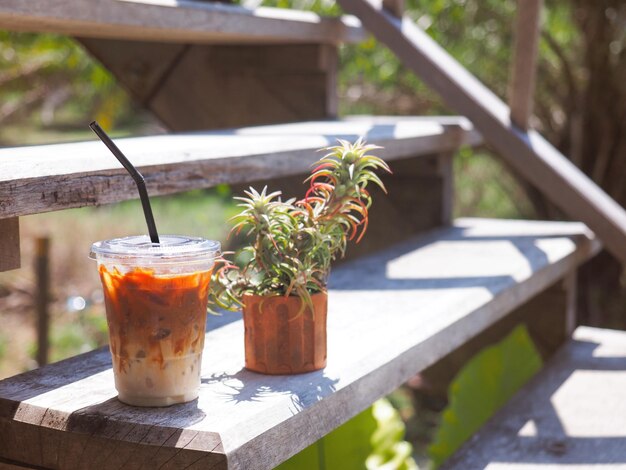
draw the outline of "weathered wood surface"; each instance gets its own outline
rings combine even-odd
[[[336,96],[337,53],[335,45],[322,44],[256,45],[189,45],[81,38],[80,42],[108,69],[139,103],[154,114],[170,131],[181,132],[336,118],[337,111]]]
[[[307,446],[394,389],[421,370],[438,360],[562,277],[599,250],[600,246],[583,224],[464,219],[450,227],[340,267],[332,272],[329,302],[328,366],[322,371],[290,377],[258,375],[243,369],[243,326],[238,314],[210,317],[202,368],[201,397],[195,402],[164,409],[139,409],[123,405],[115,399],[109,351],[99,350],[0,382],[0,457],[52,468],[88,469],[96,459],[103,468],[198,468],[269,469]]]
[[[517,0],[514,41],[514,54],[509,87],[509,104],[511,112],[511,121],[521,129],[528,129],[529,119],[532,115],[536,74],[536,66],[540,28],[540,19],[543,0]]]
[[[450,459],[441,469],[537,470],[562,468],[573,469],[600,468],[610,470],[626,468],[626,407],[624,399],[626,392],[626,332],[578,327],[571,341],[499,412]]]
[[[221,46],[192,46],[182,58],[168,79],[151,101],[150,108],[171,130],[180,131],[234,127],[336,118],[336,93],[335,78],[337,63],[335,46],[314,45],[298,46],[283,46]]]
[[[49,313],[50,301],[50,238],[46,237],[37,237],[35,240],[35,254],[34,261],[35,283],[35,309],[37,317],[36,321],[37,335],[37,348],[36,355],[37,365],[42,366],[48,364],[50,312]]]
[[[400,60],[429,86],[440,94],[453,109],[469,118],[487,141],[512,168],[541,191],[556,205],[573,219],[580,220],[590,227],[603,242],[607,250],[626,263],[626,211],[570,161],[537,132],[533,131],[524,132],[511,123],[509,108],[502,101],[407,17],[400,20],[384,10],[377,0],[338,0],[344,9],[358,16],[367,29],[398,56]]]
[[[16,216],[11,218],[3,219],[0,218],[0,272],[19,268],[21,260],[20,253],[19,220]],[[0,200],[0,207],[2,203]]]
[[[544,360],[550,359],[571,337],[572,330],[567,330],[570,313],[575,315],[576,270],[572,270],[565,278],[559,281],[491,325],[467,342],[423,371],[419,375],[424,384],[422,391],[428,395],[438,400],[447,400],[450,384],[469,359],[488,346],[500,341],[516,327],[521,324],[525,325],[539,353]]]
[[[386,147],[378,152],[384,158],[392,160],[455,150],[462,144],[476,145],[482,140],[463,118],[363,118],[254,127],[229,130],[122,139],[115,141],[144,176],[151,195],[168,194],[225,183],[236,183],[306,173],[320,156],[315,150],[335,143],[337,138],[355,140],[362,135],[370,142]],[[100,141],[0,149],[0,158],[3,162],[0,172],[0,219],[41,212],[114,202],[138,197],[133,181]]]
[[[253,43],[324,43],[359,42],[367,37],[358,20],[352,17],[324,18],[310,12],[262,7],[251,10],[238,6],[212,2],[201,2],[186,0],[72,0],[48,0],[44,2],[25,2],[21,0],[3,0],[0,4],[0,28],[9,30],[58,33],[71,36],[152,41],[172,43]]]

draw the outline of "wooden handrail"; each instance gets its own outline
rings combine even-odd
[[[434,90],[438,92],[451,108],[468,117],[498,153],[512,168],[546,195],[551,201],[572,218],[581,220],[593,230],[611,253],[626,263],[626,211],[560,152],[538,133],[534,131],[525,132],[512,123],[508,106],[408,18],[398,19],[370,0],[338,0],[342,7],[358,17],[369,31],[396,54],[402,62]]]
[[[537,55],[540,30],[540,17],[543,0],[518,0],[515,25],[514,46],[514,58],[511,73],[509,92],[509,104],[511,112],[511,121],[518,127],[524,130],[528,129],[529,119],[532,114],[535,84]]]

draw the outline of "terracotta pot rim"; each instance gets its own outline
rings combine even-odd
[[[286,299],[299,298],[303,297],[296,295],[285,296],[281,294],[262,295],[245,293],[242,297],[245,298],[282,298]],[[312,294],[311,293],[311,297],[321,296],[322,295],[328,295],[328,290],[324,289],[323,291]]]

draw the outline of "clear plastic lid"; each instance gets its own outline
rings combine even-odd
[[[114,259],[118,261],[129,260],[140,258],[146,260],[150,259],[151,263],[199,260],[219,257],[221,246],[219,242],[198,237],[193,237],[174,235],[163,235],[159,237],[160,243],[152,243],[147,235],[118,238],[97,242],[92,245],[90,255],[91,259],[104,258]]]

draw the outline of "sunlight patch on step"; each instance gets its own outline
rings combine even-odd
[[[626,402],[617,390],[626,390],[626,371],[606,370],[575,370],[551,397],[551,402],[564,430],[565,434],[569,437],[626,437],[626,427],[623,420],[626,415]]]

